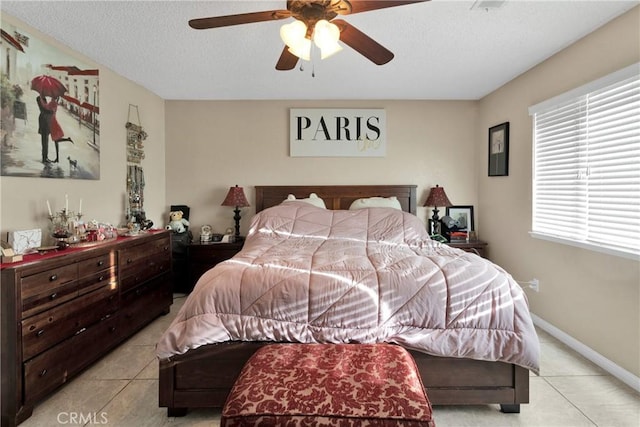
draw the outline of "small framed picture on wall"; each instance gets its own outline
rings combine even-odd
[[[509,146],[509,122],[506,122],[489,128],[488,147],[488,176],[508,176]]]

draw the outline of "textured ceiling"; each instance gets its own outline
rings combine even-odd
[[[638,5],[640,1],[535,1],[507,0],[500,9],[472,8],[473,1],[438,0],[344,16],[347,21],[393,52],[396,58],[379,67],[348,47],[329,59],[306,64],[304,70],[276,71],[274,67],[283,48],[278,29],[291,19],[206,30],[193,30],[187,24],[190,19],[195,18],[286,8],[286,1],[80,1],[2,1],[0,9],[166,99],[206,100],[291,99],[479,99],[619,15]]]

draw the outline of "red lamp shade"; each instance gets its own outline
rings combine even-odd
[[[432,216],[429,225],[429,231],[431,235],[440,234],[440,219],[438,215],[438,206],[445,207],[452,206],[452,204],[448,198],[445,192],[443,187],[435,186],[437,187],[432,187],[426,201],[424,205],[426,207],[434,207]]]
[[[235,233],[235,241],[239,241],[241,239],[240,234],[240,207],[246,207],[250,206],[250,205],[244,193],[243,188],[236,185],[235,187],[230,187],[230,188],[224,200],[221,205],[224,206],[230,206],[234,207]]]
[[[426,207],[435,207],[439,206],[444,207],[452,206],[452,204],[448,198],[443,187],[435,186],[437,187],[432,187],[429,194],[427,199],[424,205]]]
[[[230,187],[230,188],[224,200],[221,205],[223,206],[244,207],[249,207],[250,205],[244,193],[243,188],[236,185],[235,187]]]

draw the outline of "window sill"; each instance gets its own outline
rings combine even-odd
[[[591,243],[574,241],[569,239],[559,237],[537,232],[533,232],[529,232],[531,237],[552,242],[571,246],[619,257],[640,261],[640,253],[636,253],[611,247],[607,247]]]

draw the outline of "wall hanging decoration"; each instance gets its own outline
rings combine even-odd
[[[386,113],[384,109],[290,109],[290,157],[386,157]]]
[[[129,103],[128,118],[126,125],[127,133],[127,162],[138,164],[145,158],[143,141],[147,138],[148,134],[143,129],[141,124],[138,106],[130,104]],[[137,124],[132,122],[131,121],[131,111],[134,107],[137,118]]]
[[[148,135],[142,128],[138,106],[129,104],[128,114],[128,118],[125,126],[127,130],[127,176],[126,187],[125,214],[126,226],[130,230],[129,233],[134,234],[142,230],[150,229],[153,225],[153,221],[147,219],[144,207],[144,193],[145,183],[143,167],[139,165],[145,157],[143,141],[145,141]],[[137,123],[131,122],[131,115],[133,108],[135,111]]]
[[[142,167],[135,165],[128,165],[127,180],[126,220],[128,228],[133,231],[138,231],[150,228],[153,224],[151,221],[147,220],[144,208],[144,189],[145,185],[144,174]]]
[[[508,176],[509,144],[509,122],[506,122],[489,128],[488,155],[489,153],[488,170],[488,176]]]
[[[2,71],[0,80],[1,100],[0,141],[1,146],[1,176],[86,179],[96,180],[100,178],[100,146],[99,69],[94,69],[33,35],[26,30],[3,20],[1,33],[3,50]]]

